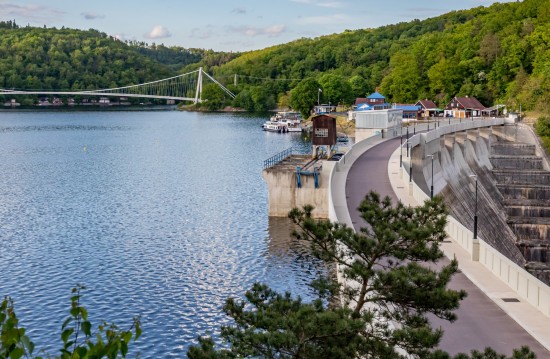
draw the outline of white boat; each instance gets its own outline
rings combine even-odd
[[[284,127],[282,132],[300,132],[302,131],[301,122],[300,120],[296,120],[286,119],[281,121],[281,123]]]
[[[262,126],[264,131],[275,132],[281,133],[283,130],[283,125],[280,123],[276,121],[266,121]]]
[[[271,117],[271,121],[292,120],[297,121],[301,121],[301,115],[299,112],[291,111],[282,111],[277,113]]]
[[[287,112],[278,112],[269,119],[263,126],[264,130],[283,133],[290,132],[302,132],[301,123],[301,116],[299,112],[285,111]]]

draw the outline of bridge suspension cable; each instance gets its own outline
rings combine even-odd
[[[207,73],[201,67],[197,70],[168,78],[135,85],[104,89],[76,91],[29,90],[31,91],[20,90],[0,89],[0,95],[73,95],[96,96],[133,97],[188,101],[192,101],[195,103],[199,103],[203,101],[202,96],[204,74],[210,80],[220,87],[224,92],[232,98],[236,95],[233,93]]]

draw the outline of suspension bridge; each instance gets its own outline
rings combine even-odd
[[[168,78],[135,85],[105,89],[76,91],[56,90],[30,90],[0,89],[0,95],[49,95],[90,96],[115,97],[125,97],[172,100],[181,101],[191,101],[196,104],[208,99],[202,99],[203,82],[205,78],[218,85],[229,97],[234,98],[235,94],[228,89],[207,73],[201,67],[197,70],[183,74]]]

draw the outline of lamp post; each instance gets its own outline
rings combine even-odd
[[[402,168],[402,158],[403,150],[402,152],[403,146],[403,140],[402,129],[401,127],[400,143],[400,168]]]
[[[433,199],[434,190],[433,181],[433,177],[434,173],[433,168],[433,163],[434,155],[433,154],[425,156],[431,158],[431,182],[430,195],[430,199]]]
[[[407,124],[407,130],[406,137],[407,141],[406,145],[407,143],[406,149],[407,147],[407,159],[409,156],[409,128]]]
[[[471,175],[468,177],[475,178],[475,203],[474,220],[473,239],[477,239],[477,227],[478,219],[477,214],[478,200],[477,202],[478,194],[478,184],[477,175]]]

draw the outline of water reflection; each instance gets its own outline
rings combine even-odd
[[[267,189],[262,177],[263,160],[289,147],[309,148],[299,135],[267,133],[260,129],[266,118],[233,114],[209,114],[170,112],[3,112],[0,118],[0,251],[0,296],[9,295],[15,299],[18,316],[39,349],[45,348],[51,356],[59,346],[59,327],[68,314],[70,290],[77,282],[89,287],[83,296],[94,323],[104,319],[125,327],[134,315],[141,314],[144,334],[134,348],[145,358],[184,357],[187,348],[203,333],[219,334],[220,325],[230,323],[222,310],[226,297],[241,297],[254,282],[263,282],[278,290],[286,290],[308,297],[307,285],[322,266],[310,261],[304,248],[290,239],[287,220],[267,219]]]
[[[271,269],[270,278],[271,282],[276,285],[275,289],[282,291],[293,291],[293,288],[302,288],[309,285],[312,279],[325,274],[327,270],[325,264],[311,256],[308,244],[295,238],[291,233],[295,230],[299,231],[299,228],[293,224],[289,218],[269,217],[268,222],[268,237],[269,239],[267,257]],[[291,277],[286,276],[284,272],[280,270],[282,268],[289,268],[294,272],[303,274],[303,276]],[[304,292],[292,294],[301,294],[302,297],[311,298],[312,290]]]

